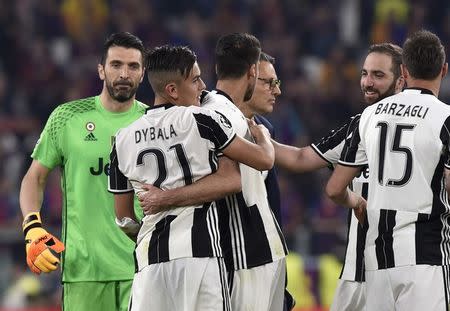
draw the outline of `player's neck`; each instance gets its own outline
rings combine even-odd
[[[171,104],[177,106],[186,106],[182,104],[181,104],[178,100],[166,94],[155,94],[154,105],[155,106],[157,106],[167,104]]]
[[[100,102],[103,107],[108,111],[116,113],[124,112],[129,110],[132,106],[134,102],[135,98],[134,96],[128,100],[124,102],[119,102],[115,100],[108,94],[107,90],[104,89],[100,95]]]
[[[251,108],[250,110],[248,103],[250,102],[246,101],[248,102],[242,102],[241,104],[235,105],[239,108],[246,118],[253,119],[253,118],[255,114],[252,110]]]
[[[174,105],[176,104],[172,101],[164,97],[156,95],[154,101],[154,106],[157,106],[170,103],[170,104],[174,104]]]
[[[228,95],[230,96],[233,101],[234,104],[239,107],[243,102],[244,97],[247,87],[247,83],[241,79],[232,79],[234,80],[228,79],[230,80],[218,80],[215,88],[224,92]]]
[[[427,89],[431,91],[437,98],[440,90],[441,79],[430,80],[425,80],[409,78],[408,80],[407,78],[407,87],[410,88],[418,88]]]

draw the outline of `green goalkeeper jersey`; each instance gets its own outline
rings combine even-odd
[[[61,181],[63,196],[62,227],[62,240],[66,247],[62,260],[62,282],[97,281],[132,280],[134,272],[133,250],[135,245],[115,224],[115,217],[113,195],[107,191],[107,174],[109,174],[109,156],[114,136],[117,130],[130,124],[144,114],[146,106],[136,100],[128,111],[121,113],[108,112],[100,102],[99,96],[68,102],[56,108],[50,116],[32,155],[33,158],[49,169],[61,166]],[[143,215],[137,204],[135,204],[136,215]]]

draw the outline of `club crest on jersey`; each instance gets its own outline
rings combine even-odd
[[[214,111],[220,116],[220,121],[225,127],[230,128],[232,127],[232,125],[230,121],[224,116],[226,115],[224,115],[218,111]]]
[[[86,125],[86,129],[90,132],[94,131],[95,129],[95,124],[92,122],[87,122]]]
[[[87,141],[97,141],[97,139],[93,133],[93,132],[95,129],[95,124],[92,122],[87,122],[85,126],[86,129],[89,133],[85,136],[84,140]]]

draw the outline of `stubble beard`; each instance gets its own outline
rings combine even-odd
[[[130,86],[129,90],[119,90],[114,87],[113,83],[106,83],[106,84],[109,95],[116,101],[120,103],[123,103],[129,100],[134,97],[137,91],[137,86],[133,86],[130,82],[129,86]]]
[[[367,105],[371,105],[387,97],[391,96],[395,94],[396,82],[397,81],[394,81],[387,90],[383,93],[379,95],[379,97],[374,100],[367,100],[365,96],[364,95],[364,99]]]
[[[256,84],[251,85],[249,84],[244,95],[244,102],[247,101],[249,101],[252,97],[254,92],[255,86]]]

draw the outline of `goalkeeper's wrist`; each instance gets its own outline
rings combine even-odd
[[[31,229],[36,228],[42,228],[42,224],[41,217],[39,212],[31,212],[25,216],[22,225],[23,233],[26,238],[27,234]]]

